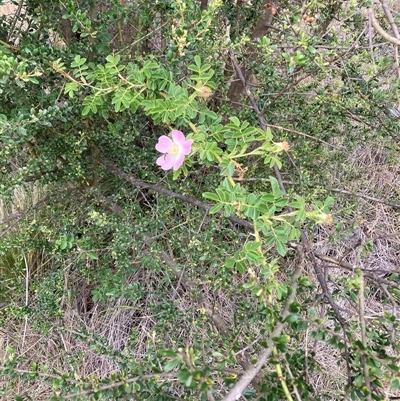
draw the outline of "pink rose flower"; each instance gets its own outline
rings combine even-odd
[[[187,140],[182,132],[177,130],[172,130],[171,134],[172,138],[164,135],[159,138],[157,143],[155,149],[164,154],[158,158],[156,163],[164,170],[169,170],[172,168],[176,171],[182,166],[185,156],[190,154],[193,141],[192,139]]]

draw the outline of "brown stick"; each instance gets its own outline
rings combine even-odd
[[[238,108],[239,103],[242,95],[246,88],[245,82],[249,80],[253,75],[251,70],[246,70],[244,66],[240,67],[241,76],[245,77],[244,82],[238,74],[237,75],[238,79],[234,80],[231,84],[227,95],[231,102],[233,108]],[[272,7],[267,8],[259,19],[256,24],[251,35],[252,42],[265,36],[272,25],[273,15],[272,11]],[[251,63],[257,58],[258,53],[256,48],[251,44],[248,48],[250,55],[246,62]]]
[[[392,36],[381,27],[378,21],[375,16],[373,9],[374,8],[369,8],[368,10],[368,14],[371,20],[371,22],[373,26],[377,33],[385,39],[385,40],[398,46],[400,46],[400,39],[396,38],[397,37]]]
[[[189,197],[169,190],[161,186],[143,181],[135,178],[127,174],[113,165],[105,161],[101,161],[100,163],[117,176],[124,180],[130,182],[134,186],[140,188],[154,190],[155,192],[163,194],[175,199],[177,199],[197,207],[204,210],[208,212],[212,207],[212,205],[198,200],[195,198]],[[254,228],[252,224],[246,220],[237,217],[233,215],[227,218],[227,219],[233,223],[246,228],[252,229]],[[223,215],[222,210],[216,214]]]

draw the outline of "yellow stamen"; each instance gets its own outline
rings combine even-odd
[[[173,156],[178,154],[179,152],[179,148],[177,144],[173,144],[173,145],[169,151],[168,153]]]

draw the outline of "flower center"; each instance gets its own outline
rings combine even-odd
[[[173,144],[168,153],[173,156],[177,155],[179,152],[179,148],[177,144]]]

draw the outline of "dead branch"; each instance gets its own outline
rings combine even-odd
[[[195,206],[208,212],[212,207],[212,205],[198,200],[194,198],[183,195],[169,190],[161,186],[143,181],[135,178],[120,170],[113,165],[105,161],[101,161],[101,164],[107,168],[110,171],[120,178],[130,183],[134,186],[138,188],[149,189],[154,191]],[[246,228],[252,229],[254,228],[252,224],[246,220],[237,217],[233,215],[227,218],[230,222]],[[216,214],[223,215],[223,211],[221,211]]]
[[[390,34],[383,29],[376,18],[372,7],[371,7],[369,8],[368,9],[368,15],[374,28],[377,33],[387,41],[394,44],[398,46],[400,46],[400,39],[390,35]]]

